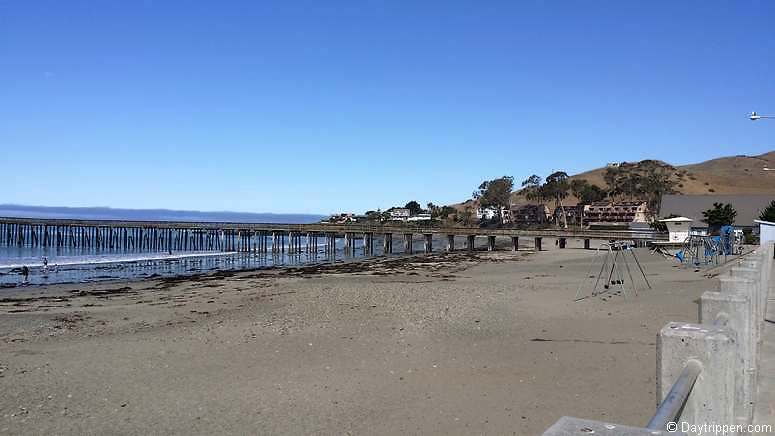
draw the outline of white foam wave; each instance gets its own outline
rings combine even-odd
[[[169,254],[164,254],[154,253],[143,256],[141,255],[125,257],[119,256],[107,256],[96,258],[61,258],[50,261],[48,265],[49,268],[65,266],[92,265],[116,263],[125,263],[145,261],[174,260],[188,258],[222,256],[234,255],[240,253],[231,251],[232,252],[198,252],[181,254],[177,253]],[[31,268],[42,268],[43,264],[42,260],[38,259],[36,261],[25,263],[14,263],[0,264],[0,269],[9,269],[20,268],[24,266]]]

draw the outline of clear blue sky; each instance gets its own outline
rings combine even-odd
[[[775,120],[752,123],[744,117],[750,110],[775,113],[775,2],[459,1],[246,1],[242,2],[142,1],[29,1],[0,1],[0,202],[44,205],[322,213],[383,208],[413,200],[441,204],[465,200],[483,179],[512,174],[518,182],[534,172],[544,176],[554,168],[576,173],[612,161],[657,158],[680,164],[733,154],[757,154],[775,149]]]

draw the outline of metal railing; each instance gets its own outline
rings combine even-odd
[[[658,407],[654,415],[645,427],[650,430],[665,430],[668,423],[674,421],[679,415],[685,404],[698,377],[702,370],[702,366],[700,362],[692,359],[687,362],[683,370],[675,382],[667,395]]]

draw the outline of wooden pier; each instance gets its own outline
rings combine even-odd
[[[652,231],[632,231],[548,230],[490,229],[455,227],[411,226],[391,224],[380,225],[360,224],[323,224],[233,223],[45,219],[0,217],[0,246],[62,248],[104,251],[166,252],[195,251],[273,253],[310,253],[318,251],[318,238],[325,238],[324,252],[335,253],[337,240],[342,238],[345,252],[355,250],[356,241],[360,241],[364,254],[374,254],[375,239],[381,236],[383,252],[387,254],[393,253],[393,238],[399,236],[403,239],[403,252],[412,253],[415,235],[422,235],[425,252],[432,252],[434,236],[446,241],[446,251],[455,250],[455,237],[466,237],[466,249],[474,250],[476,237],[487,237],[487,250],[495,250],[497,238],[511,238],[511,248],[517,250],[520,237],[533,239],[535,249],[540,251],[543,237],[558,238],[560,248],[564,248],[567,239],[585,240],[584,247],[589,248],[589,240],[632,240],[640,243],[667,238],[664,234]]]

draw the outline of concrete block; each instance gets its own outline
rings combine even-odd
[[[592,435],[605,436],[675,436],[679,435],[686,436],[686,433],[678,431],[672,432],[652,430],[609,423],[582,419],[565,416],[561,418],[553,425],[543,433],[543,436],[588,436]]]
[[[737,341],[737,361],[735,365],[735,415],[739,422],[748,423],[753,419],[753,405],[756,388],[756,355],[755,351],[756,341],[752,330],[755,326],[751,319],[752,307],[750,295],[739,293],[706,292],[701,296],[700,305],[700,324],[712,324],[721,315],[726,320],[723,325],[735,333]],[[738,280],[729,278],[735,282]]]
[[[762,322],[764,318],[766,306],[766,297],[761,280],[761,272],[759,269],[744,267],[733,267],[730,271],[731,277],[753,281],[753,287],[749,290],[751,293],[753,308],[752,318],[756,325],[755,332],[758,343],[761,339],[761,335],[763,326]],[[724,289],[724,282],[722,279],[722,293]]]
[[[694,425],[700,425],[704,423],[725,424],[737,422],[735,418],[735,372],[738,365],[737,346],[734,333],[728,328],[677,322],[670,322],[659,332],[657,344],[657,404],[661,403],[683,370],[688,360],[693,359],[702,363],[702,370],[697,379],[680,415],[676,420]]]

